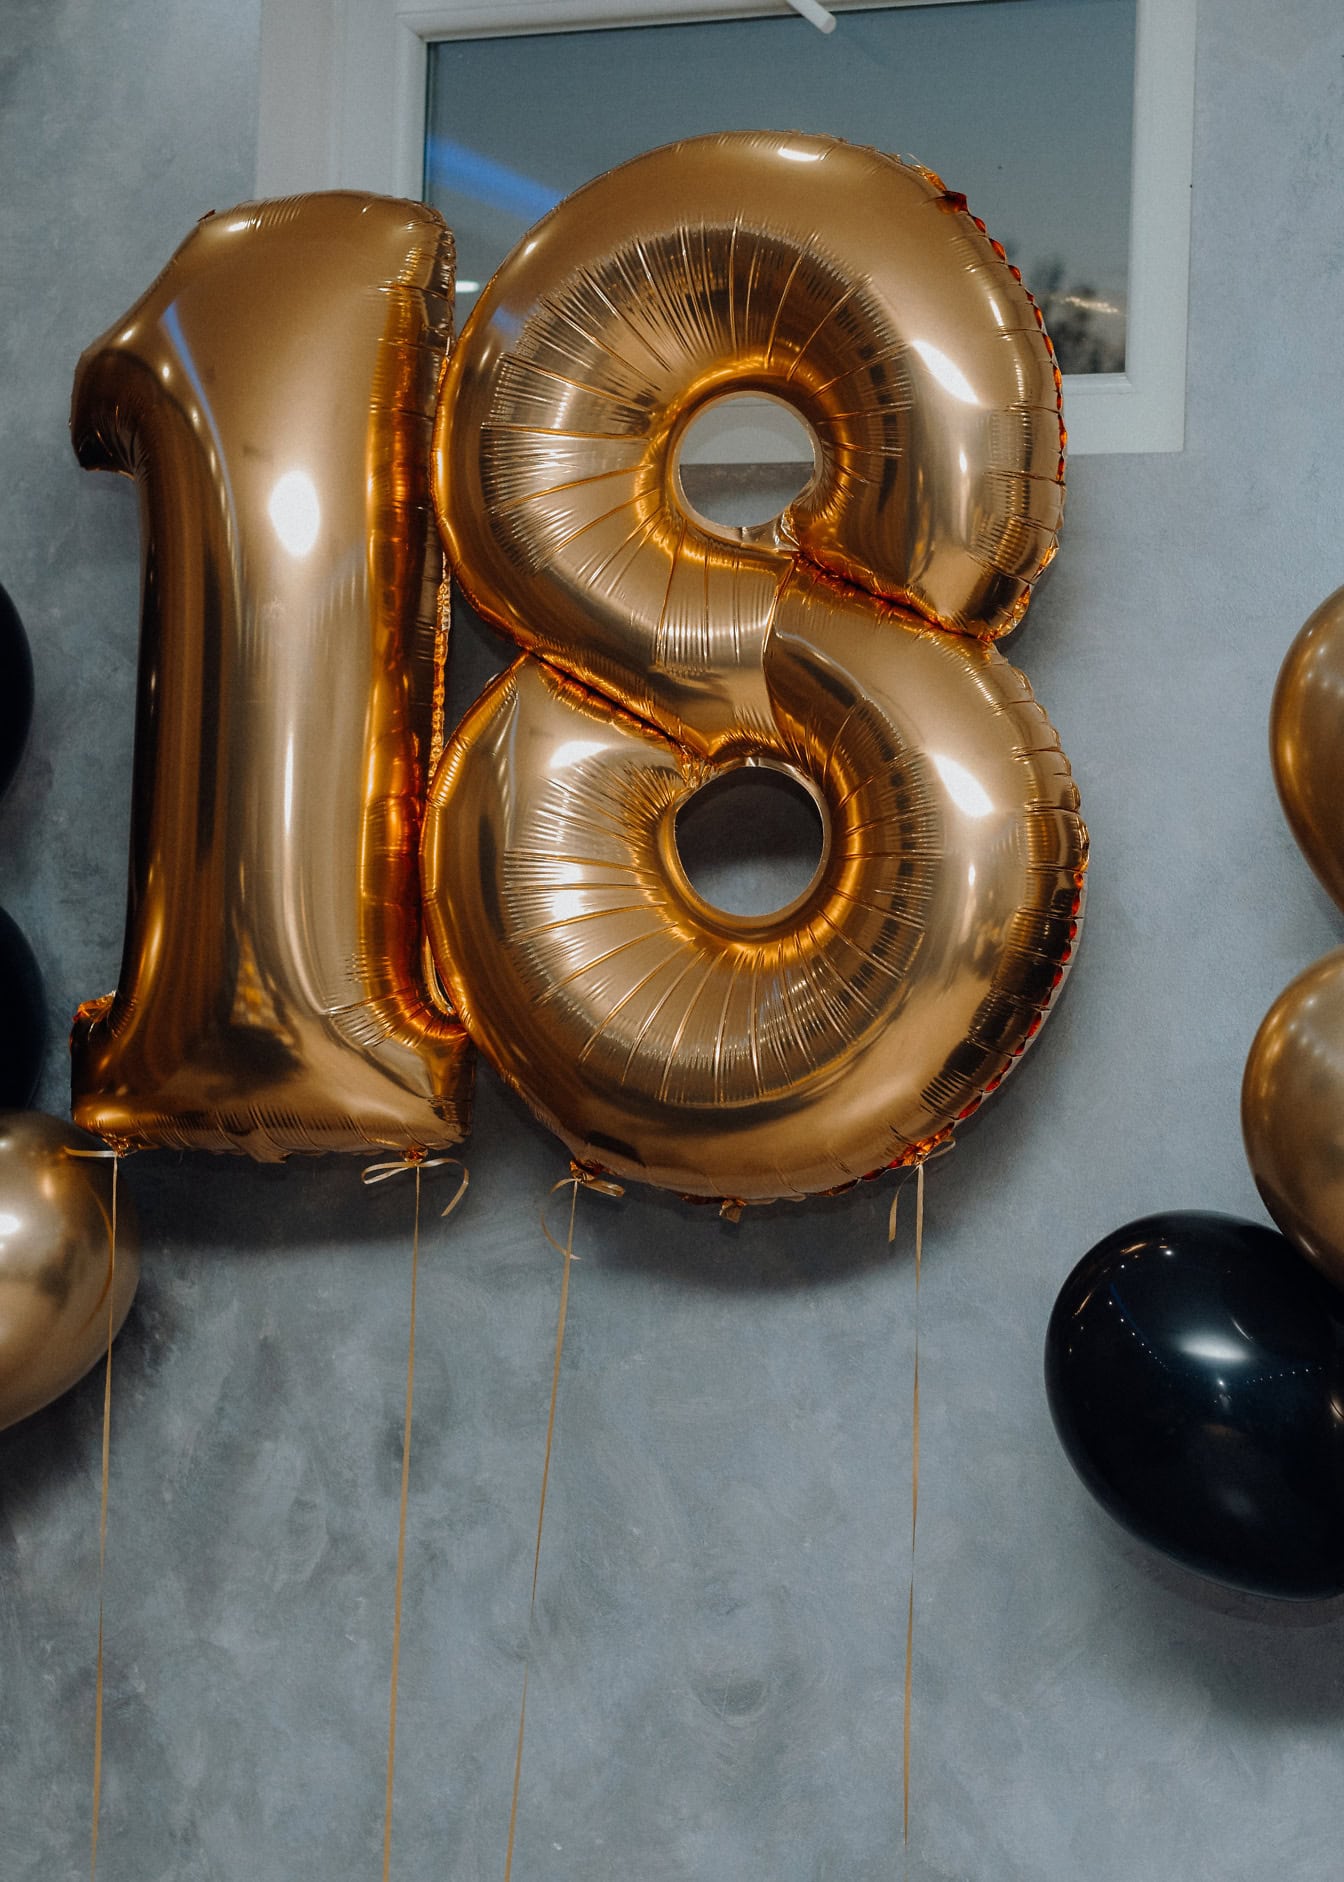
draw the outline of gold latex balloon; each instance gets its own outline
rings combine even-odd
[[[1294,837],[1323,885],[1339,905],[1344,908],[1344,589],[1339,589],[1317,608],[1297,635],[1280,670],[1271,710],[1270,743],[1276,785]]]
[[[469,1045],[426,973],[415,872],[421,808],[441,729],[446,617],[437,607],[442,568],[428,485],[432,414],[451,318],[453,244],[438,215],[420,205],[339,193],[243,207],[204,220],[137,305],[82,356],[73,393],[72,435],[82,465],[134,475],[142,504],[143,579],[129,907],[117,994],[81,1007],[72,1039],[74,1117],[92,1131],[127,1143],[242,1150],[269,1160],[296,1151],[439,1147],[459,1141],[469,1121]]]
[[[924,1155],[1002,1079],[1036,1033],[1072,954],[1081,910],[1086,837],[1066,759],[1023,677],[986,643],[1017,620],[1054,545],[1063,493],[1058,373],[1029,295],[958,199],[926,172],[825,138],[738,133],[655,151],[579,191],[536,228],[490,283],[451,357],[436,426],[436,494],[454,568],[476,605],[528,651],[475,705],[444,752],[426,818],[421,871],[434,956],[469,1031],[497,1068],[585,1162],[681,1191],[750,1201],[812,1193]],[[725,915],[695,893],[676,850],[677,814],[703,784],[747,763],[782,769],[812,795],[826,830],[822,865],[801,899],[762,919]],[[769,392],[796,407],[817,439],[814,480],[781,517],[756,529],[722,529],[694,512],[676,469],[686,425],[717,394]]]
[[[1241,1099],[1243,1133],[1249,1163],[1265,1205],[1282,1231],[1336,1284],[1344,1287],[1344,949],[1325,956],[1292,982],[1272,1005],[1253,1042],[1245,1070]]]
[[[31,1415],[75,1384],[105,1354],[108,1333],[109,1283],[114,1331],[124,1322],[138,1283],[139,1261],[135,1209],[122,1184],[118,1195],[115,1281],[111,1270],[111,1162],[67,1155],[69,1148],[98,1149],[97,1140],[53,1118],[30,1112],[0,1112],[0,1429]]]

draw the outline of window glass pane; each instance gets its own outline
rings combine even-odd
[[[971,4],[876,8],[839,13],[836,31],[826,36],[798,17],[442,41],[431,47],[425,194],[457,232],[461,311],[526,229],[570,189],[635,154],[683,136],[733,129],[794,129],[827,133],[920,159],[962,193],[1019,266],[1042,307],[1066,372],[1119,371],[1124,361],[1136,0],[974,0]]]

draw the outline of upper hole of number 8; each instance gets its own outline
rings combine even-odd
[[[673,490],[694,520],[714,533],[736,538],[764,532],[814,483],[820,461],[819,443],[810,425],[784,400],[764,394],[728,393],[711,399],[695,410],[680,433],[673,455]]]

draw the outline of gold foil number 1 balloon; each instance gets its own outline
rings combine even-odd
[[[118,992],[81,1008],[73,1035],[74,1116],[81,1126],[132,1143],[243,1150],[267,1159],[294,1151],[452,1145],[469,1117],[469,1044],[423,978],[415,859],[446,651],[436,636],[436,589],[443,573],[427,483],[432,413],[451,317],[452,241],[438,216],[419,206],[340,193],[244,207],[204,220],[138,304],[82,357],[75,386],[71,428],[81,463],[134,475],[142,499],[143,577],[129,909]]]
[[[1025,679],[988,644],[1017,621],[1055,545],[1064,478],[1058,371],[1030,296],[960,200],[920,169],[826,138],[741,134],[688,141],[637,160],[577,192],[533,230],[488,286],[451,357],[435,433],[437,495],[452,562],[474,603],[526,652],[475,704],[444,754],[426,817],[423,878],[431,942],[458,1011],[489,1060],[585,1163],[696,1195],[759,1200],[836,1188],[884,1166],[920,1159],[1003,1079],[1037,1031],[1073,952],[1087,846],[1068,764]],[[730,917],[701,900],[680,867],[677,812],[708,780],[742,764],[768,764],[804,783],[824,819],[826,856],[801,901],[765,919]],[[757,530],[718,530],[688,503],[676,467],[686,425],[718,394],[771,393],[796,408],[817,439],[818,473],[782,518]]]

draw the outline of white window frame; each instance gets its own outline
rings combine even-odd
[[[788,15],[788,0],[442,0],[432,8],[396,0],[262,0],[257,192],[262,198],[337,187],[418,198],[422,188],[428,46],[439,39]],[[1168,452],[1183,446],[1195,56],[1195,0],[1137,0],[1137,38],[1125,372],[1065,376],[1065,409],[1072,453]],[[832,13],[861,7],[866,0],[827,0]],[[929,4],[932,0],[890,0],[895,4]]]

